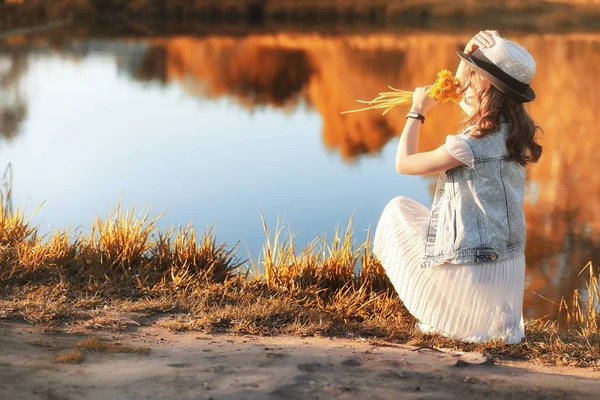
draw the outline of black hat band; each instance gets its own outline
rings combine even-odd
[[[470,56],[471,60],[479,67],[491,74],[503,82],[514,90],[522,94],[526,92],[529,87],[529,84],[524,83],[514,78],[506,73],[489,60],[482,52],[478,50]]]

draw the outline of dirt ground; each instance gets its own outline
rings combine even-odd
[[[382,345],[362,339],[337,339],[306,337],[264,337],[195,333],[173,333],[157,327],[144,327],[124,333],[100,331],[44,332],[41,328],[23,323],[2,321],[0,325],[0,399],[44,399],[53,400],[76,399],[389,399],[407,398],[459,399],[597,399],[600,392],[600,372],[587,369],[551,368],[522,363],[493,362],[478,354],[463,354],[399,345]],[[150,347],[148,354],[101,353],[82,350],[86,358],[79,364],[57,363],[58,355],[73,350],[78,342],[87,337],[95,337],[125,345]]]

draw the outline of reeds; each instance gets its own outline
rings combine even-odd
[[[533,360],[541,363],[600,367],[600,343],[598,307],[598,275],[588,263],[589,278],[581,291],[576,291],[570,304],[565,300],[561,309],[567,316],[568,326],[560,330],[557,321],[529,320],[526,324],[527,341],[515,346],[497,342],[470,344],[418,333],[414,329],[415,320],[402,305],[378,261],[372,254],[370,231],[365,242],[357,246],[353,239],[352,218],[344,229],[336,228],[331,239],[321,237],[302,250],[297,250],[291,230],[286,233],[278,222],[271,232],[263,219],[266,239],[262,254],[258,260],[245,263],[235,256],[236,246],[218,245],[211,228],[199,236],[192,226],[160,231],[157,227],[158,218],[150,218],[147,212],[123,211],[119,205],[108,218],[95,220],[89,234],[61,231],[41,238],[21,212],[0,216],[0,315],[23,318],[30,322],[59,326],[64,323],[98,326],[104,329],[123,329],[122,324],[116,324],[112,314],[103,313],[103,308],[163,315],[159,325],[176,330],[194,329],[252,334],[339,335],[356,335],[429,346],[484,351],[498,357]]]
[[[588,279],[585,283],[583,290],[577,289],[574,291],[570,306],[565,298],[561,300],[560,310],[564,312],[568,325],[580,328],[583,332],[600,333],[600,291],[598,283],[598,274],[590,261],[579,273],[580,276],[587,270],[589,274]]]
[[[349,286],[355,289],[361,287],[374,291],[385,291],[393,289],[378,260],[373,257],[371,246],[371,235],[369,229],[366,241],[357,248],[353,240],[354,234],[351,217],[345,229],[335,228],[332,239],[329,243],[326,237],[321,237],[311,243],[301,251],[297,252],[293,241],[294,236],[289,230],[287,237],[283,238],[283,233],[278,220],[272,237],[263,217],[263,227],[266,238],[262,253],[257,264],[252,263],[252,270],[256,272],[262,266],[263,277],[266,284],[273,287],[283,287],[291,292],[302,291],[310,289],[324,291],[330,294]]]
[[[88,291],[106,290],[117,293],[121,291],[130,295],[141,295],[151,292],[177,290],[206,282],[222,282],[232,275],[243,264],[235,257],[236,247],[228,249],[226,244],[218,246],[211,230],[204,232],[198,240],[193,227],[172,229],[159,233],[156,223],[161,216],[150,219],[147,212],[135,213],[134,209],[125,212],[120,205],[105,219],[96,219],[93,223],[89,234],[85,235],[79,232],[59,231],[46,237],[39,237],[36,227],[32,227],[19,210],[11,215],[1,214],[0,219],[0,279],[7,282],[24,283],[56,283],[73,285]]]
[[[274,287],[283,287],[292,292],[308,290],[325,290],[330,293],[349,285],[355,286],[360,283],[355,272],[361,252],[355,251],[352,241],[353,234],[351,226],[351,218],[345,231],[340,231],[340,227],[336,227],[331,244],[324,238],[317,239],[297,255],[293,239],[293,234],[289,233],[287,241],[282,238],[282,230],[277,223],[272,239],[266,224],[263,218],[263,228],[266,236],[266,240],[263,250],[263,256],[258,261],[264,272],[264,279],[267,284]]]
[[[390,86],[387,87],[392,91],[390,92],[380,92],[377,97],[370,101],[358,100],[356,102],[367,105],[367,107],[342,112],[341,114],[346,114],[378,109],[383,109],[382,115],[384,116],[392,109],[397,106],[410,104],[413,99],[413,92],[394,88]]]

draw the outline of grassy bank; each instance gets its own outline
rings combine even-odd
[[[39,24],[45,21],[65,18],[80,21],[102,20],[110,26],[139,21],[159,21],[161,26],[195,21],[201,23],[246,23],[252,25],[278,24],[301,25],[319,25],[328,26],[332,24],[385,25],[429,25],[462,28],[466,25],[474,29],[491,25],[497,28],[506,26],[548,30],[597,28],[597,20],[600,13],[599,7],[591,0],[545,0],[524,2],[515,0],[494,1],[490,0],[478,1],[465,0],[457,1],[441,0],[401,1],[379,0],[226,0],[222,1],[204,0],[191,2],[174,0],[170,1],[148,0],[11,0],[0,4],[0,29],[14,28],[19,25]]]
[[[562,307],[570,326],[560,328],[554,321],[530,320],[526,321],[527,341],[515,346],[497,343],[467,344],[415,332],[414,322],[391,287],[378,261],[372,257],[370,240],[357,247],[352,241],[352,229],[338,230],[332,242],[318,241],[302,250],[297,250],[278,227],[273,233],[265,226],[266,239],[263,254],[259,260],[245,262],[236,257],[235,248],[217,244],[211,230],[198,235],[192,227],[161,231],[156,228],[157,219],[118,208],[108,219],[94,221],[89,234],[60,231],[41,238],[36,228],[31,226],[23,214],[3,215],[0,220],[0,318],[18,318],[56,330],[76,326],[101,329],[131,329],[133,325],[121,315],[137,315],[137,324],[156,324],[174,330],[195,330],[266,335],[276,334],[354,336],[426,346],[485,351],[499,358],[522,359],[548,364],[600,367],[599,317],[594,308],[600,294],[596,277],[589,264],[588,290],[584,296],[577,292]]]

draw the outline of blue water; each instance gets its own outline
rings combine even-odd
[[[166,212],[158,224],[163,228],[191,223],[201,230],[212,225],[219,241],[232,245],[240,241],[239,254],[245,258],[248,250],[255,259],[265,241],[260,215],[261,210],[272,231],[278,217],[297,234],[295,242],[300,248],[321,234],[331,238],[336,225],[345,226],[353,214],[357,242],[364,240],[367,228],[374,228],[385,204],[395,196],[409,196],[427,205],[431,202],[428,179],[400,176],[394,171],[395,140],[391,140],[378,155],[364,156],[352,163],[344,161],[338,152],[327,150],[322,141],[322,122],[319,114],[302,103],[291,112],[269,107],[256,109],[252,112],[229,99],[207,100],[190,95],[177,84],[162,85],[135,81],[122,71],[113,55],[88,55],[80,61],[51,53],[30,57],[28,69],[20,81],[20,89],[28,101],[28,114],[17,137],[0,141],[0,167],[10,162],[13,166],[13,202],[30,213],[44,203],[31,221],[45,232],[68,227],[88,231],[95,216],[106,217],[120,201],[124,208],[149,209],[151,216]]]

